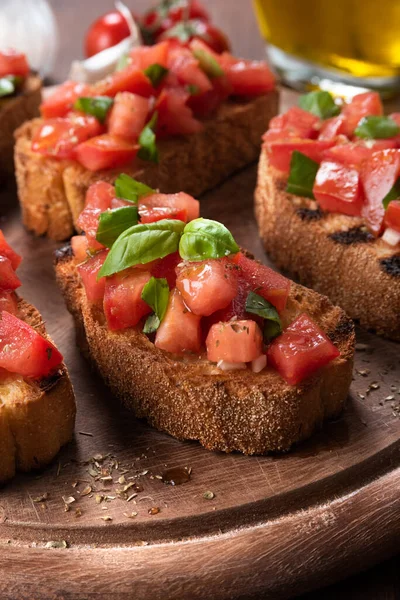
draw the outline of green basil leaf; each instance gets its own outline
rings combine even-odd
[[[143,331],[145,333],[152,333],[156,331],[160,325],[165,315],[168,306],[169,298],[169,286],[167,280],[164,278],[157,278],[151,277],[150,279],[144,287],[142,292],[141,297],[153,310],[154,314],[149,316],[144,326]]]
[[[322,119],[326,119],[338,115],[340,112],[340,107],[335,104],[334,99],[330,93],[326,91],[313,91],[300,97],[298,103],[299,107],[313,114]]]
[[[121,173],[117,178],[114,184],[116,195],[117,197],[131,202],[137,204],[139,199],[145,196],[147,196],[155,193],[155,191],[147,185],[136,180],[124,173]]]
[[[354,132],[355,136],[365,139],[384,139],[394,137],[400,132],[400,128],[394,120],[386,116],[366,116],[360,120]]]
[[[184,44],[190,41],[193,36],[195,32],[191,21],[180,21],[175,25],[171,27],[163,33],[163,38],[175,38],[179,40]]]
[[[106,211],[100,214],[99,220],[99,224],[96,236],[96,240],[105,246],[111,248],[116,239],[128,228],[138,223],[138,207],[133,205],[131,206],[125,206]]]
[[[119,59],[118,60],[116,67],[116,71],[121,71],[125,69],[130,63],[131,62],[130,57],[128,53],[121,55]]]
[[[199,62],[201,69],[211,78],[219,77],[225,73],[217,61],[212,55],[204,49],[197,48],[199,49],[192,50],[192,52],[195,57]]]
[[[188,92],[192,95],[198,95],[200,91],[198,86],[194,84],[189,84],[187,87]]]
[[[248,295],[246,302],[246,312],[258,315],[264,319],[264,341],[267,342],[271,340],[282,332],[282,324],[278,313],[275,307],[266,299],[256,293],[251,291]]]
[[[182,235],[185,224],[181,221],[164,219],[157,222],[145,224],[137,224],[124,231],[114,243],[98,275],[98,279],[105,276],[109,276],[119,272],[127,268],[140,264],[145,264],[159,258],[162,258],[178,250],[180,239]]]
[[[0,97],[8,96],[14,94],[15,90],[15,86],[13,80],[7,77],[3,77],[1,78],[0,79]]]
[[[142,131],[139,137],[139,142],[140,148],[138,154],[139,158],[143,160],[150,161],[155,163],[159,163],[159,159],[158,150],[156,144],[156,136],[154,132],[155,126],[156,128],[158,114],[155,112],[152,117],[150,121],[146,125]]]
[[[76,100],[73,106],[75,110],[78,110],[90,115],[96,117],[100,123],[104,123],[108,113],[114,101],[113,99],[106,96],[98,96],[94,97],[81,97]]]
[[[319,168],[319,164],[295,149],[292,154],[290,165],[290,172],[287,184],[286,191],[292,194],[305,197],[314,198],[312,190],[317,172]]]
[[[400,198],[400,178],[397,180],[392,188],[384,198],[382,201],[385,209],[386,210],[388,206],[391,201]]]
[[[155,63],[144,69],[144,73],[148,78],[151,82],[153,87],[156,88],[164,78],[168,74],[169,70],[163,66],[157,63]]]
[[[239,248],[232,235],[226,227],[219,222],[202,218],[197,218],[186,225],[179,246],[179,251],[180,255],[184,260],[195,261],[199,261],[207,259],[220,258],[228,255],[237,253]]]

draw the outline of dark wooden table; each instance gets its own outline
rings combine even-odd
[[[110,9],[112,5],[111,0],[98,0],[94,2],[78,0],[51,0],[56,14],[60,30],[60,47],[53,78],[55,82],[63,80],[67,75],[71,61],[81,55],[84,31],[94,18]],[[328,599],[337,597],[353,599],[393,599],[400,598],[400,555],[393,559],[365,573],[355,576],[335,585],[302,597],[305,600],[312,600],[323,597]],[[220,24],[228,34],[233,43],[233,53],[249,57],[260,58],[263,54],[263,43],[259,35],[252,11],[250,0],[206,0],[205,3],[211,12],[216,23]],[[150,3],[145,0],[126,1],[134,10],[139,12]],[[294,588],[293,595],[297,592]]]

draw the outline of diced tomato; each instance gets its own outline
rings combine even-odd
[[[226,307],[213,313],[208,317],[202,318],[201,322],[204,338],[205,339],[212,325],[221,322],[227,322],[233,319],[238,320],[244,320],[249,319],[262,322],[257,316],[246,312],[246,303],[248,295],[251,290],[251,285],[243,279],[241,269],[238,269],[237,273],[238,279],[238,284],[236,296],[232,300]]]
[[[72,117],[47,119],[35,132],[32,139],[32,150],[48,156],[69,159],[73,159],[75,147],[79,144],[94,136],[99,135],[105,130],[96,118],[92,116],[85,116],[75,115]]]
[[[75,155],[78,162],[87,169],[91,171],[95,171],[120,167],[134,160],[138,151],[139,146],[108,134],[103,134],[92,138],[78,145],[75,150]]]
[[[382,201],[391,189],[396,181],[400,173],[400,150],[387,149],[376,152],[362,165],[361,178],[364,188],[366,201],[362,211],[362,215],[366,220],[369,227],[374,234],[378,235],[381,229],[385,213],[384,207]]]
[[[204,93],[197,93],[190,96],[186,104],[191,108],[195,116],[202,118],[212,115],[218,108],[232,93],[232,87],[225,74],[221,76],[211,79],[212,89]]]
[[[93,96],[94,94],[91,87],[89,85],[72,81],[67,81],[56,88],[54,92],[41,103],[40,110],[42,117],[47,118],[64,117],[71,109],[74,103],[79,97],[86,96]]]
[[[6,311],[16,316],[18,312],[18,300],[16,295],[14,291],[10,290],[0,290],[0,314],[2,311]]]
[[[145,285],[149,280],[151,276],[149,272],[132,268],[112,276],[106,278],[104,298],[104,310],[108,326],[112,330],[118,330],[136,326],[143,317],[151,312],[151,308],[141,297],[142,292]]]
[[[154,222],[165,219],[171,219],[180,220],[184,222],[188,222],[187,211],[185,210],[176,209],[165,207],[148,207],[144,204],[140,204],[139,209],[140,219],[142,223],[147,223]]]
[[[343,134],[345,130],[344,126],[345,118],[341,113],[340,115],[327,119],[322,122],[318,139],[323,140],[329,140],[336,139],[338,135]]]
[[[10,259],[4,256],[0,256],[0,290],[14,290],[22,285],[13,268]]]
[[[221,360],[232,363],[241,362],[250,362],[260,356],[262,352],[262,333],[258,325],[252,320],[238,320],[233,322],[217,323],[211,327],[206,340],[207,358],[212,362],[217,362]]]
[[[336,162],[327,161],[323,161],[317,173],[313,188],[313,193],[321,208],[326,211],[355,216],[361,214],[364,201],[364,196],[361,183],[359,170],[341,164]]]
[[[167,40],[151,46],[138,46],[133,48],[129,54],[131,62],[136,68],[143,71],[152,65],[157,64],[163,66],[164,68],[168,68],[168,56],[170,44]]]
[[[283,114],[273,117],[269,124],[269,131],[283,132],[287,135],[291,136],[292,134],[299,138],[307,138],[311,139],[317,137],[320,123],[320,119],[316,116],[309,112],[304,110],[299,107],[293,106]]]
[[[234,95],[243,96],[256,96],[265,94],[275,88],[275,77],[265,62],[240,59],[233,62],[231,56],[224,53],[220,58],[219,63],[223,69],[232,87]]]
[[[142,203],[148,208],[146,209],[158,207],[156,208],[162,207],[172,209],[176,211],[186,211],[188,221],[198,218],[200,213],[200,202],[184,192],[180,192],[175,194],[165,194],[159,193],[153,194],[142,199]],[[139,213],[142,210],[140,202],[139,207]]]
[[[353,134],[359,122],[363,117],[373,115],[383,115],[383,106],[379,94],[376,92],[366,92],[355,96],[354,97],[351,102],[347,104],[343,107],[342,114],[344,118],[343,125],[341,133],[343,133],[350,138]]]
[[[285,309],[290,290],[291,283],[290,280],[262,264],[254,260],[247,257],[242,253],[238,253],[234,260],[241,270],[240,277],[249,285],[249,291],[254,291],[274,305],[278,312],[282,312]]]
[[[78,271],[81,277],[86,293],[88,301],[92,303],[97,303],[103,300],[105,288],[106,279],[103,277],[97,280],[97,276],[108,254],[108,250],[103,250],[85,262],[77,266]]]
[[[100,214],[111,208],[112,202],[115,196],[114,186],[104,181],[98,181],[91,185],[87,190],[84,209],[80,214],[77,220],[78,227],[84,231],[86,235],[89,249],[94,250],[102,249],[103,247],[96,239],[99,218]]]
[[[3,232],[0,229],[0,256],[4,256],[10,260],[13,270],[16,270],[22,261],[22,257],[13,250],[9,245],[5,239]]]
[[[265,142],[265,146],[268,154],[270,164],[277,169],[289,174],[291,157],[294,150],[296,150],[307,156],[317,162],[321,162],[324,151],[333,146],[335,142],[332,140],[320,140],[298,139],[291,140],[285,140],[281,141]]]
[[[197,87],[200,93],[206,92],[212,89],[212,85],[210,80],[200,67],[199,62],[194,56],[190,50],[180,47],[170,49],[168,60],[168,67],[172,73],[176,75],[180,84],[183,85],[193,85]]]
[[[116,95],[115,100],[108,119],[108,132],[112,135],[134,143],[138,138],[145,125],[149,111],[150,103],[148,99],[138,95],[127,92],[121,92]]]
[[[154,89],[150,81],[142,71],[137,69],[135,65],[129,65],[121,71],[118,71],[99,82],[93,86],[96,95],[105,95],[110,97],[114,97],[120,92],[130,92],[148,98],[154,94]]]
[[[24,377],[35,378],[44,377],[48,375],[60,365],[62,361],[62,356],[54,345],[38,333],[29,325],[15,316],[5,311],[0,314],[0,367],[10,372],[17,373]]]
[[[176,354],[182,354],[186,352],[199,353],[201,346],[201,334],[200,321],[201,317],[191,313],[185,305],[179,292],[176,288],[170,292],[170,297],[167,310],[163,320],[157,331],[155,339],[155,346],[165,351]]]
[[[351,143],[342,144],[334,146],[323,152],[323,160],[329,161],[338,162],[346,166],[360,169],[363,161],[370,157],[373,152],[373,150],[364,145],[357,142],[349,142]]]
[[[13,49],[8,49],[0,52],[0,78],[9,75],[13,75],[23,77],[27,76],[29,74],[30,70],[25,54],[19,52]]]
[[[156,102],[155,109],[158,113],[157,128],[157,133],[159,136],[178,135],[184,135],[198,132],[203,129],[203,124],[195,119],[191,110],[186,104],[189,97],[188,93],[181,89],[164,89],[161,93]]]
[[[193,263],[185,263],[177,269],[177,275],[176,286],[188,308],[196,315],[207,316],[218,310],[225,308],[232,300],[236,296],[238,284],[237,283],[237,267],[227,258],[209,260]]]
[[[155,262],[151,269],[151,274],[156,278],[163,278],[167,279],[168,284],[171,290],[176,286],[176,267],[182,260],[178,252],[174,252]]]
[[[340,352],[332,343],[322,330],[315,324],[309,316],[303,313],[278,337],[273,341],[268,350],[267,355],[269,364],[275,367],[281,376],[291,385],[296,385],[339,356]]]
[[[389,204],[387,209],[385,215],[384,223],[386,227],[389,227],[399,232],[400,232],[400,200],[392,200]]]
[[[89,250],[88,238],[84,235],[77,235],[72,237],[70,241],[72,249],[77,264],[84,262],[89,256],[88,252]]]

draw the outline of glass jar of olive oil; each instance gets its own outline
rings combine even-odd
[[[385,93],[400,92],[400,0],[253,0],[256,14],[261,32],[268,43],[267,48],[268,58],[287,84],[302,90],[316,87],[329,88],[341,83],[352,86],[372,88]]]

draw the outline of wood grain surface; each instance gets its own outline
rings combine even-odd
[[[399,345],[358,331],[358,342],[365,345],[356,354],[356,368],[350,398],[344,415],[290,454],[281,456],[251,457],[208,452],[195,443],[181,443],[132,418],[109,393],[76,350],[71,318],[56,287],[52,267],[53,243],[27,234],[21,226],[13,186],[0,192],[1,226],[12,245],[25,257],[19,273],[24,283],[21,294],[42,311],[49,331],[66,357],[79,404],[75,438],[48,469],[37,475],[21,475],[0,491],[0,598],[24,600],[107,598],[141,599],[216,598],[289,598],[346,577],[394,554],[399,549],[400,529],[400,382]],[[252,214],[252,193],[255,185],[256,167],[249,168],[202,199],[202,216],[223,220],[240,243],[266,263]],[[311,595],[306,598],[399,598],[399,562],[396,558],[381,568]],[[258,58],[263,46],[257,34],[249,1],[208,1],[209,9],[235,40],[236,52]],[[60,74],[75,55],[83,31],[92,18],[109,8],[110,2],[85,3],[53,1],[61,27]],[[180,486],[165,485],[159,478],[168,466],[191,469],[191,480]],[[66,543],[67,548],[44,548],[49,542]],[[284,104],[294,101],[291,94],[285,95]],[[136,1],[135,10],[147,4]]]

